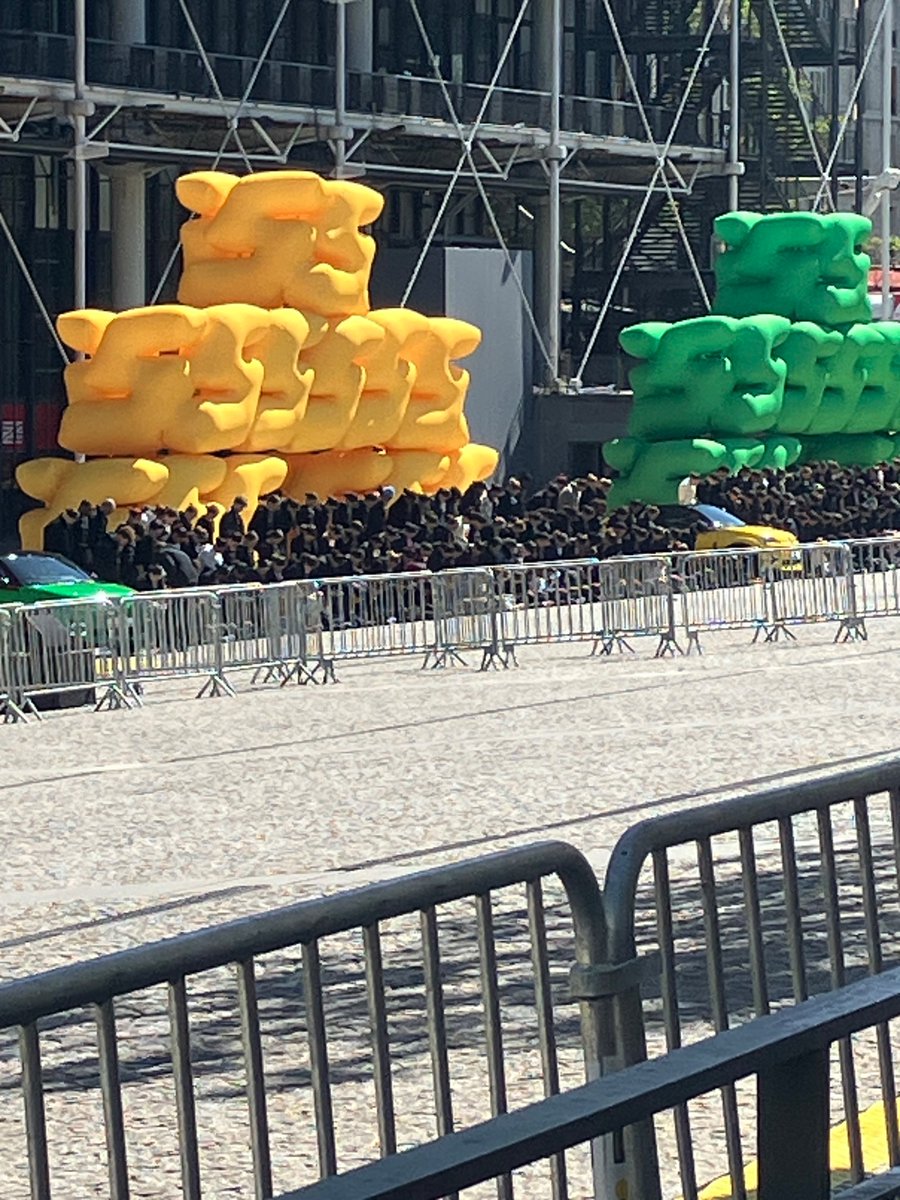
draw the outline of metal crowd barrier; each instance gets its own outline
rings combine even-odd
[[[295,1114],[311,1105],[319,1176],[334,1176],[360,1146],[376,1142],[381,1156],[559,1092],[597,1076],[635,1077],[626,1069],[666,1054],[729,1029],[730,1043],[703,1043],[714,1056],[767,1014],[805,1001],[900,963],[900,761],[894,760],[653,818],[630,829],[612,852],[603,893],[583,855],[561,842],[530,846],[300,904],[8,984],[0,989],[0,1029],[17,1028],[21,1072],[7,1082],[22,1089],[28,1168],[34,1200],[91,1189],[82,1175],[72,1187],[64,1146],[73,1144],[73,1171],[104,1158],[80,1153],[90,1124],[79,1116],[79,1098],[100,1087],[111,1195],[128,1192],[127,1126],[142,1106],[140,1090],[170,1070],[183,1196],[199,1198],[203,1172],[215,1170],[226,1117],[250,1141],[254,1193],[273,1195],[273,1167],[289,1144],[295,1162],[306,1125]],[[578,1162],[554,1153],[545,1194],[656,1199],[677,1189],[688,1200],[698,1200],[694,1111],[672,1094],[679,1181],[666,1177],[647,1110],[632,1106]],[[900,1166],[892,1031],[879,1016],[867,1049],[838,1034],[839,1114],[846,1122],[852,1187],[866,1176],[860,1110],[882,1104],[890,1162]],[[701,1102],[706,1157],[719,1147],[735,1200],[747,1197],[744,1173],[753,1116],[725,1071],[690,1096],[721,1089]],[[203,1127],[211,1094],[222,1105],[240,1082],[248,1107],[219,1108],[211,1141]],[[79,1063],[76,1095],[67,1091],[65,1109],[46,1109],[59,1088],[72,1089],[73,1063]],[[569,1019],[559,986],[562,967],[570,967],[566,1000],[578,1001],[578,1019]],[[268,1103],[285,1088],[307,1094],[299,1106]],[[502,1174],[500,1195],[513,1197],[514,1180]],[[212,1060],[204,1030],[217,1029]],[[341,1130],[353,1127],[353,1146],[345,1146]],[[142,1036],[153,1039],[150,1069]],[[147,1169],[160,1170],[160,1148]]]
[[[89,602],[53,601],[18,607],[13,615],[11,644],[14,684],[19,708],[36,714],[38,703],[45,697],[72,695],[84,704],[92,703],[97,709],[127,707],[128,697],[117,669],[121,643],[121,611],[114,605]]]
[[[604,889],[612,962],[630,962],[640,955],[659,954],[661,967],[659,991],[641,997],[633,991],[630,1014],[622,1025],[621,1067],[667,1051],[819,993],[839,988],[852,979],[900,963],[900,761],[893,760],[652,818],[635,825],[620,840],[610,858]],[[885,1026],[877,1025],[874,1068],[857,1070],[849,1040],[840,1041],[840,1116],[847,1121],[851,1183],[864,1177],[859,1108],[879,1102],[895,1112],[896,1076],[890,1036]],[[704,1149],[721,1153],[723,1173],[731,1176],[734,1200],[746,1200],[743,1164],[748,1132],[733,1085],[721,1090],[721,1117],[705,1109]],[[674,1111],[681,1196],[696,1200],[698,1193],[692,1118],[684,1105]],[[888,1129],[891,1162],[900,1164],[900,1145],[893,1116]],[[647,1145],[635,1144],[634,1154],[647,1154]],[[724,1130],[723,1145],[710,1128]]]
[[[521,1196],[547,1195],[528,1187],[535,1175],[533,1168],[563,1158],[568,1150],[639,1119],[647,1121],[676,1105],[683,1106],[719,1086],[731,1089],[755,1075],[759,1165],[758,1200],[830,1200],[828,1103],[830,1050],[835,1043],[883,1027],[900,1016],[900,969],[842,988],[833,995],[809,1000],[793,1011],[769,1016],[667,1055],[664,1059],[639,1065],[437,1141],[410,1149],[388,1162],[374,1163],[310,1187],[283,1193],[279,1200],[436,1200],[494,1180],[499,1196],[513,1199],[513,1184],[504,1190],[504,1181],[515,1179],[514,1172],[533,1167]],[[892,1166],[862,1183],[840,1189],[841,1200],[892,1200],[900,1190],[900,1168],[892,1155]],[[897,1116],[892,1105],[888,1119],[896,1134]]]
[[[433,577],[432,593],[434,602],[434,640],[422,666],[440,667],[465,662],[464,651],[482,651],[481,668],[485,669],[490,665],[507,667],[515,664],[514,648],[501,634],[498,622],[496,579],[492,569],[480,569],[447,571]]]
[[[324,678],[335,680],[333,662],[324,654],[320,596],[314,585],[303,580],[263,586],[258,584],[215,589],[220,608],[219,618],[221,633],[223,671],[253,670],[253,682],[276,681],[283,686],[293,680],[302,683],[313,682],[320,670]]]
[[[117,615],[119,632],[119,670],[126,694],[137,697],[144,682],[160,678],[177,679],[199,678],[205,681],[198,695],[233,695],[233,689],[224,674],[223,641],[221,634],[221,600],[211,591],[184,590],[136,593],[113,605],[94,605],[99,610],[105,609]]]
[[[721,630],[753,630],[754,640],[793,637],[796,626],[829,621],[838,624],[835,640],[865,637],[868,617],[900,615],[900,537],[771,549],[750,548],[491,567],[440,572],[361,576],[315,581],[143,593],[103,604],[61,602],[7,609],[4,623],[14,665],[7,669],[5,720],[34,705],[33,697],[63,692],[101,698],[97,706],[139,702],[143,684],[155,679],[200,678],[202,695],[232,694],[228,674],[251,669],[254,682],[333,680],[335,662],[419,655],[425,665],[441,667],[464,661],[466,652],[481,653],[481,667],[515,665],[518,645],[591,641],[593,654],[631,651],[634,638],[647,635],[656,641],[656,656],[701,650],[701,635]]]
[[[590,865],[574,847],[550,841],[276,910],[0,986],[0,1029],[17,1029],[19,1071],[13,1046],[7,1047],[7,1087],[21,1088],[26,1122],[19,1161],[27,1170],[33,1200],[105,1190],[100,1179],[89,1180],[90,1165],[107,1170],[110,1195],[125,1198],[138,1163],[130,1163],[126,1149],[131,1120],[143,1109],[142,1091],[165,1073],[170,1122],[160,1108],[149,1178],[140,1181],[143,1194],[159,1194],[162,1177],[174,1164],[164,1156],[173,1134],[185,1200],[199,1200],[206,1170],[218,1170],[227,1116],[239,1119],[239,1140],[252,1150],[252,1181],[216,1176],[204,1188],[272,1197],[274,1164],[303,1155],[319,1161],[310,1178],[334,1176],[349,1152],[358,1162],[361,1145],[375,1144],[381,1156],[481,1119],[464,1103],[478,1086],[493,1117],[598,1075],[614,1031],[605,1009],[619,982],[606,966],[607,939],[602,896]],[[553,976],[574,962],[578,1017],[568,1017]],[[241,1082],[247,1103],[217,1110],[216,1125],[207,1129],[209,1086],[219,1102]],[[618,1196],[619,1168],[598,1144],[587,1177],[600,1171]],[[345,1147],[340,1107],[355,1099],[352,1148]],[[568,1194],[564,1160],[553,1165],[554,1196],[564,1200]],[[272,1066],[275,1038],[289,1041],[286,1066]],[[102,1129],[95,1128],[93,1092],[102,1094]],[[108,1148],[93,1155],[86,1146],[95,1130]],[[297,1096],[292,1107],[274,1103],[286,1086]],[[68,1091],[64,1114],[51,1102],[60,1087]],[[148,1062],[141,1039],[142,1021],[154,1046]],[[23,1194],[27,1183],[7,1177],[9,1193]],[[296,1119],[308,1103],[315,1121]],[[394,1090],[395,1075],[402,1070],[405,1087]],[[297,1184],[294,1177],[278,1180],[279,1188]],[[77,1092],[69,1091],[77,1062]]]
[[[852,563],[856,605],[858,616],[863,620],[872,617],[900,615],[900,539],[892,538],[858,539],[846,544]]]
[[[608,653],[615,644],[627,649],[628,639],[642,634],[669,641],[673,617],[669,587],[669,563],[665,556],[654,555],[605,560],[590,559],[536,564],[525,564],[490,568],[495,585],[499,639],[509,646],[546,643],[590,641]]]
[[[18,673],[20,653],[16,637],[18,606],[0,606],[0,715],[5,723],[27,719],[25,712],[20,703],[21,693],[18,683]]]
[[[318,587],[325,651],[331,659],[361,659],[426,654],[434,647],[435,638],[433,586],[437,577],[427,573],[360,576],[322,580]]]

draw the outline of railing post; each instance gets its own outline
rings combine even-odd
[[[661,633],[659,642],[655,657],[659,658],[667,655],[684,654],[677,640],[675,595],[672,577],[672,556],[662,557],[658,561],[665,564],[663,568],[665,581],[665,594],[667,610],[667,629]]]
[[[829,1158],[829,1053],[827,1048],[781,1063],[758,1074],[758,1126],[759,1200],[828,1200],[830,1193]]]
[[[864,617],[859,617],[855,575],[854,555],[852,547],[845,545],[841,549],[841,572],[844,580],[846,592],[846,602],[839,628],[834,641],[868,640]]]
[[[570,975],[570,995],[581,1002],[582,1030],[587,1076],[589,1080],[614,1074],[627,1067],[647,1060],[641,985],[643,979],[657,970],[657,956],[627,956],[619,961],[585,960],[582,952]],[[595,1141],[592,1147],[595,1200],[661,1200],[661,1193],[655,1132],[652,1120],[646,1120]],[[578,944],[578,928],[576,924],[576,948]]]

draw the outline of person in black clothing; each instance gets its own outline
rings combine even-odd
[[[222,515],[219,530],[220,536],[225,537],[232,535],[242,537],[247,532],[243,515],[249,505],[246,497],[239,495],[234,500],[230,509]]]
[[[93,570],[93,535],[96,517],[96,511],[88,500],[82,500],[78,508],[77,517],[74,528],[73,551],[73,561],[84,570],[89,573]]]
[[[114,536],[116,547],[116,561],[113,581],[128,587],[136,588],[138,583],[138,573],[135,558],[136,537],[133,529],[128,525],[124,525],[119,528]]]
[[[76,550],[75,546],[76,528],[78,521],[78,511],[70,508],[63,512],[45,527],[43,537],[44,551],[60,555],[74,562]]]
[[[386,488],[365,496],[350,495],[321,502],[310,494],[303,501],[267,496],[245,532],[246,503],[238,496],[215,534],[216,507],[201,519],[192,511],[158,510],[146,527],[140,509],[129,513],[126,536],[114,538],[115,556],[107,562],[96,534],[88,547],[98,573],[132,586],[149,584],[149,565],[164,566],[165,587],[195,585],[202,569],[203,585],[278,580],[329,578],[350,574],[381,574],[403,570],[438,570],[513,563],[540,563],[666,552],[693,542],[696,527],[670,528],[655,505],[633,504],[610,512],[607,499],[612,480],[595,476],[574,480],[561,476],[536,492],[526,479],[510,479],[504,487],[475,485],[463,496],[457,489],[442,489],[432,496]],[[725,507],[749,523],[770,524],[791,530],[803,541],[883,534],[900,526],[900,462],[859,471],[828,463],[816,463],[785,471],[720,472],[695,482],[699,500]],[[108,515],[87,505],[58,517],[46,527],[46,547],[78,559],[85,520],[96,531]]]
[[[264,543],[269,534],[275,532],[287,534],[291,527],[292,519],[289,510],[285,507],[281,496],[273,492],[262,500],[248,526],[248,532],[256,534],[260,544]]]
[[[183,550],[171,544],[158,543],[156,548],[155,563],[150,566],[157,565],[163,568],[169,586],[177,588],[196,586],[199,578],[199,570],[197,566]]]

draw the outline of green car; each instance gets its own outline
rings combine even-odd
[[[14,603],[29,604],[41,601],[76,600],[101,601],[133,594],[133,590],[122,585],[99,582],[64,557],[51,553],[23,551],[0,555],[0,603]]]

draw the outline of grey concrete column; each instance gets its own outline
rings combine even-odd
[[[146,175],[141,165],[107,167],[110,179],[112,304],[115,311],[146,305]],[[122,46],[125,55],[129,46],[146,43],[146,0],[111,0],[111,38]]]
[[[545,149],[549,178],[548,196],[535,209],[535,239],[534,288],[537,324],[551,363],[541,362],[542,377],[546,385],[554,387],[559,374],[560,339],[561,275],[560,245],[561,231],[561,204],[560,187],[561,163],[565,153],[561,143],[560,118],[560,103],[562,88],[562,0],[538,0],[535,16],[536,89],[548,95],[546,123],[551,135],[551,144]]]
[[[373,0],[353,0],[347,7],[347,67],[350,71],[368,73],[373,72],[374,23]]]
[[[146,177],[142,167],[136,165],[109,168],[111,187],[111,263],[113,308],[118,311],[125,309],[144,306],[147,302],[146,293]]]
[[[533,299],[535,319],[542,338],[548,350],[558,324],[558,314],[554,315],[557,292],[550,282],[550,275],[553,268],[552,240],[553,224],[549,197],[534,198],[528,200],[528,205],[534,216],[533,228],[534,240],[533,281]],[[534,364],[536,382],[551,387],[554,381],[539,349],[535,345]]]

